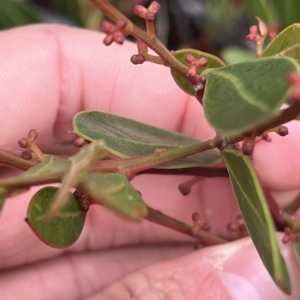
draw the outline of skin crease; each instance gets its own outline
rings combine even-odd
[[[94,299],[179,299],[300,299],[300,271],[289,245],[281,245],[290,271],[293,291],[292,296],[286,297],[272,282],[249,238],[227,244],[194,251],[189,237],[145,221],[140,224],[130,223],[99,207],[92,207],[87,217],[86,225],[78,242],[67,250],[52,249],[38,240],[23,220],[30,198],[37,189],[35,188],[6,202],[0,220],[0,282],[1,298],[8,300],[21,299]],[[131,55],[136,53],[136,46],[127,42],[122,47],[115,45],[108,48],[102,44],[103,35],[78,29],[52,25],[38,25],[0,32],[0,65],[0,124],[1,132],[0,149],[14,149],[20,137],[25,137],[29,129],[34,128],[39,131],[38,145],[45,151],[58,141],[72,140],[72,118],[76,112],[83,110],[98,110],[114,113],[168,129],[178,131],[202,139],[212,138],[214,133],[205,121],[202,109],[196,100],[187,96],[174,83],[167,68],[146,63],[141,66],[134,66],[129,62]],[[194,187],[191,194],[185,198],[178,192],[177,185],[189,178],[181,176],[173,177],[143,175],[136,178],[133,182],[148,204],[187,223],[191,223],[191,213],[199,211],[203,219],[210,222],[213,233],[226,234],[225,225],[236,218],[238,211],[228,179],[205,179]],[[283,138],[272,134],[272,143],[261,142],[257,144],[254,156],[254,165],[263,183],[270,188],[279,204],[286,202],[286,198],[300,188],[299,176],[300,162],[297,155],[300,151],[299,132],[299,123],[291,121],[288,125],[290,134]],[[0,172],[1,178],[10,175],[4,167]]]

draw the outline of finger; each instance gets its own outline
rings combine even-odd
[[[67,139],[73,115],[81,109],[96,109],[115,113],[131,117],[169,129],[178,130],[196,136],[205,136],[211,132],[206,123],[201,123],[203,113],[195,99],[186,96],[174,83],[167,68],[146,63],[143,69],[129,64],[129,57],[136,51],[134,45],[127,43],[124,47],[114,46],[110,48],[104,47],[102,43],[103,36],[96,33],[66,27],[45,25],[22,28],[0,33],[3,46],[0,50],[0,57],[3,68],[0,78],[3,88],[0,92],[3,104],[1,125],[13,130],[4,131],[0,147],[11,148],[21,136],[26,136],[28,128],[38,128],[40,145],[45,148],[58,139]],[[13,200],[11,206],[6,205],[1,221],[0,231],[11,241],[2,248],[2,264],[6,266],[20,264],[30,260],[48,257],[50,250],[45,250],[37,239],[30,238],[31,233],[22,220],[26,214],[26,205],[33,191]],[[92,249],[129,243],[177,240],[182,240],[182,236],[156,226],[152,227],[145,221],[143,227],[125,222],[129,232],[136,232],[129,237],[124,234],[124,221],[116,221],[116,217],[106,212],[103,219],[101,213],[89,213],[91,221],[102,228],[109,228],[98,236],[94,227],[87,225],[83,240],[77,247],[81,249]],[[137,184],[149,204],[164,211],[174,217],[191,224],[191,213],[200,210],[199,197],[194,193],[189,198],[189,204],[183,206],[181,202],[186,200],[178,192],[177,185],[187,179],[180,177],[175,180],[171,178],[164,180],[159,177],[151,177],[152,187],[149,182],[136,180]],[[23,250],[22,254],[15,259],[8,259],[5,254],[10,249]],[[14,234],[9,235],[5,233],[6,227],[11,228]],[[164,192],[162,197],[161,191],[170,188],[174,190],[170,193]],[[20,238],[26,242],[18,246]],[[26,36],[26,43],[22,37]],[[171,198],[173,204],[168,203]]]
[[[147,265],[174,258],[192,251],[192,247],[189,246],[169,245],[159,247],[155,246],[140,247],[117,249],[111,249],[102,251],[76,254],[69,254],[28,266],[28,265],[8,271],[1,271],[0,283],[1,295],[1,299],[12,300],[18,299],[29,300],[36,300],[45,299],[45,295],[47,300],[58,299],[72,300],[77,299],[83,299],[100,291],[113,282],[120,279],[127,274]]]
[[[10,131],[5,132],[2,143],[6,147],[12,146],[20,137],[19,133],[25,131],[24,125],[41,129],[41,144],[45,147],[59,138],[67,139],[72,117],[78,110],[87,109],[99,109],[132,117],[170,129],[177,130],[199,137],[210,135],[211,131],[203,120],[203,113],[196,101],[189,98],[176,87],[169,74],[168,70],[160,66],[148,65],[143,66],[144,74],[149,76],[147,81],[138,71],[138,67],[128,64],[128,58],[135,51],[129,42],[125,47],[106,48],[102,45],[99,34],[64,27],[34,26],[1,33],[5,46],[0,49],[3,67],[4,72],[1,78],[4,87],[2,101],[3,111],[7,112],[1,120],[7,128],[15,128]],[[200,210],[199,196],[195,193],[189,197],[189,205],[182,207],[183,198],[177,194],[173,198],[178,201],[172,202],[171,215],[175,217],[179,214],[181,220],[185,221],[195,207]],[[211,206],[220,208],[220,200],[211,196],[216,190],[212,184],[206,193],[201,193],[205,202],[203,214],[209,216],[216,211]],[[157,184],[154,189],[158,194],[147,192],[150,199],[155,199],[153,203],[159,207],[162,202]],[[231,204],[225,201],[221,205],[226,217],[230,214]],[[233,200],[231,192],[227,193],[228,187],[226,193],[222,194],[222,198]],[[297,161],[288,172],[292,178]],[[20,36],[24,36],[32,43],[24,43]],[[205,188],[207,182],[212,181],[204,181],[201,191]],[[99,68],[95,67],[95,61],[99,62]],[[144,184],[145,190],[148,191],[149,185]],[[232,215],[226,222],[232,221]],[[175,181],[169,178],[166,182]],[[215,228],[219,229],[218,221]],[[151,234],[147,233],[145,240]],[[26,75],[30,69],[30,76]],[[20,67],[20,58],[23,63]],[[176,214],[172,215],[174,209]]]
[[[63,252],[80,252],[93,251],[101,249],[119,247],[127,245],[167,243],[196,242],[196,240],[170,229],[145,221],[139,223],[128,221],[99,206],[92,206],[89,210],[83,231],[75,245],[65,251],[52,248],[46,245],[37,238],[24,220],[30,199],[39,188],[33,188],[26,196],[22,195],[13,198],[7,201],[0,219],[0,233],[5,243],[0,243],[0,268],[6,268],[36,261],[59,255]],[[162,176],[145,175],[137,178],[134,182],[136,188],[142,192],[143,197],[148,205],[160,210],[168,215],[188,224],[192,224],[191,215],[195,212],[199,212],[203,221],[211,223],[211,234],[218,234],[222,236],[229,236],[226,225],[234,220],[238,214],[238,210],[233,198],[233,194],[227,181],[223,179],[217,180],[218,190],[222,195],[221,199],[217,193],[210,193],[212,181],[208,181],[207,186],[202,188],[201,185],[193,191],[191,197],[186,198],[179,193],[177,186],[184,178],[179,176],[174,178]],[[238,237],[232,234],[231,238]]]
[[[291,296],[286,295],[275,285],[261,262],[256,251],[249,238],[226,245],[207,248],[170,261],[162,262],[145,268],[129,275],[105,289],[99,294],[87,299],[91,300],[138,299],[142,300],[151,299],[176,299],[180,300],[187,299],[210,299],[257,300],[262,299],[269,300],[274,299],[278,300],[299,299],[300,295],[299,283],[300,275],[299,268],[289,249],[286,249],[285,255],[288,259],[293,291]]]
[[[293,121],[285,124],[288,128],[289,132],[288,136],[282,137],[274,133],[270,134],[272,141],[268,143],[264,141],[259,142],[255,147],[253,160],[253,164],[260,178],[264,185],[274,191],[286,191],[300,188],[300,161],[299,157],[300,143],[299,137],[300,129],[300,121]],[[281,199],[284,203],[284,199],[283,197],[278,200],[281,205]]]
[[[71,121],[76,112],[86,109],[95,109],[123,115],[168,129],[175,130],[200,138],[205,139],[213,136],[213,132],[204,119],[203,111],[196,100],[185,95],[174,83],[167,68],[151,64],[140,66],[133,66],[129,61],[129,57],[136,51],[135,45],[127,43],[121,47],[117,46],[105,47],[102,43],[103,36],[97,33],[59,26],[42,25],[20,28],[0,33],[3,43],[0,50],[0,60],[1,68],[0,81],[2,88],[0,92],[1,101],[0,106],[2,115],[0,121],[1,128],[10,128],[2,133],[0,148],[14,148],[20,137],[25,136],[30,128],[37,128],[40,133],[39,143],[44,147],[48,146],[58,139],[66,139],[72,137],[68,132],[72,130]],[[273,135],[272,143],[261,142],[256,147],[254,155],[254,163],[262,182],[272,190],[300,189],[299,177],[300,161],[297,156],[300,150],[299,133],[299,122],[293,122],[288,125],[291,134],[284,138]]]
[[[206,122],[202,124],[201,119],[202,111],[198,109],[199,105],[196,100],[192,99],[179,89],[173,81],[168,69],[157,65],[146,63],[141,67],[134,66],[129,62],[130,58],[136,51],[136,46],[128,42],[121,47],[114,45],[108,48],[102,44],[103,35],[98,33],[60,26],[39,25],[19,28],[0,33],[2,44],[0,51],[0,62],[1,68],[0,81],[2,88],[0,92],[1,102],[1,128],[11,128],[4,132],[1,141],[1,148],[14,147],[20,136],[25,135],[30,128],[36,128],[40,133],[39,142],[44,148],[58,139],[67,140],[70,136],[69,132],[72,128],[72,118],[78,111],[87,110],[100,110],[134,118],[141,121],[165,128],[180,131],[187,131],[194,134],[206,134],[209,128]],[[201,131],[195,123],[196,118]]]

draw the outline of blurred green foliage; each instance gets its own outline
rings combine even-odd
[[[257,23],[255,16],[259,17],[270,26],[272,30],[279,31],[293,23],[300,22],[300,0],[174,0],[158,0],[162,5],[157,22],[157,32],[159,39],[163,41],[169,49],[175,50],[184,47],[197,49],[214,54],[219,55],[224,48],[232,45],[247,48],[250,44],[245,42],[245,37],[248,32],[248,26]],[[0,29],[4,29],[38,22],[63,23],[89,29],[98,30],[100,24],[104,17],[101,12],[96,10],[84,0],[1,0],[0,9]],[[139,25],[143,24],[131,12],[134,5],[139,2],[147,7],[152,0],[109,0],[112,4],[119,8],[125,15]]]
[[[281,30],[294,23],[300,22],[300,0],[245,0],[246,8],[248,14],[253,22],[254,20],[254,16],[259,16],[262,20],[268,24],[277,23],[280,30]]]
[[[31,23],[37,23],[40,19],[35,7],[31,2],[23,0],[1,0],[0,9],[0,29],[6,29],[17,26],[25,25]]]
[[[60,23],[65,23],[84,28],[93,29],[98,29],[103,17],[102,13],[96,10],[88,3],[84,0],[1,0],[0,9],[0,29],[6,29],[19,26],[41,22]],[[114,2],[120,2],[119,0]]]

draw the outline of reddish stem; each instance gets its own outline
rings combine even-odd
[[[201,230],[197,232],[198,236],[194,236],[191,231],[192,231],[192,226],[191,226],[180,221],[174,218],[168,216],[164,214],[158,210],[156,210],[148,206],[148,214],[144,219],[157,224],[162,225],[166,227],[174,230],[188,235],[194,238],[196,238],[202,242],[208,245],[217,245],[227,243],[228,241],[208,233],[205,231]]]

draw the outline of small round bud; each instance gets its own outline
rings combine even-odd
[[[82,198],[84,194],[83,191],[82,191],[78,189],[76,189],[73,193],[73,194],[76,198],[81,199]]]
[[[133,14],[135,14],[135,15],[140,17],[144,17],[145,13],[146,13],[147,9],[141,5],[136,5],[133,10]]]
[[[298,86],[300,84],[299,73],[295,72],[291,72],[287,75],[288,83],[292,86]]]
[[[159,3],[160,2],[154,1],[150,4],[150,5],[148,9],[149,11],[155,14],[158,12],[161,6]]]
[[[74,146],[78,148],[83,147],[86,143],[84,138],[77,138],[73,143]]]
[[[122,32],[117,31],[117,32],[114,33],[113,38],[115,39],[113,39],[115,43],[122,45],[124,43],[125,39],[125,38]]]
[[[104,38],[103,43],[107,46],[111,45],[113,43],[114,39],[113,35],[111,34],[109,35],[108,35]]]
[[[269,38],[271,41],[276,38],[277,34],[275,31],[271,31],[269,34]]]
[[[103,21],[100,26],[100,28],[103,32],[108,33],[114,32],[113,31],[115,26],[109,22],[105,21]]]
[[[27,139],[31,142],[35,141],[37,139],[38,135],[38,134],[37,130],[33,129],[31,129],[28,134]]]
[[[22,148],[27,148],[31,145],[29,145],[29,141],[25,138],[23,138],[18,141],[18,145]]]
[[[116,22],[115,28],[119,30],[123,30],[126,26],[127,25],[127,21],[122,19],[118,21],[117,20],[117,24]]]
[[[187,54],[185,58],[185,61],[189,64],[193,63],[194,61],[195,63],[196,58],[191,54]]]
[[[202,58],[197,59],[195,63],[195,64],[198,68],[205,67],[207,65],[208,61],[207,59],[202,57]]]
[[[190,186],[185,185],[187,184],[181,184],[183,185],[179,185],[178,188],[182,195],[185,196],[189,195],[191,191]]]
[[[267,142],[269,142],[269,144],[272,140],[272,139],[269,134],[265,132],[265,134],[264,132],[261,136],[261,138]]]
[[[276,131],[277,134],[281,136],[286,136],[289,132],[287,127],[285,126],[279,126]]]
[[[249,140],[245,140],[242,145],[242,153],[245,155],[251,155],[253,153],[255,144],[254,140],[250,139]]]
[[[205,83],[206,81],[206,77],[205,76],[201,76],[199,80],[200,80],[201,83]]]
[[[154,21],[156,15],[160,8],[160,4],[156,1],[153,1],[147,9],[144,7],[140,5],[136,5],[133,11],[134,14],[140,17],[145,19],[147,21]]]
[[[209,231],[211,228],[212,227],[208,224],[210,223],[204,222],[201,227],[201,229],[205,231]]]
[[[251,41],[255,41],[257,36],[255,35],[257,34],[250,34],[252,33],[249,34],[246,36],[246,40]]]
[[[197,68],[194,66],[190,66],[187,71],[186,75],[188,76],[186,77],[192,78],[196,76],[197,74]]]
[[[141,64],[145,62],[145,57],[141,54],[135,54],[137,55],[133,55],[131,58],[131,62],[136,65]]]
[[[193,222],[199,222],[201,218],[199,213],[195,212],[192,214],[192,218]]]
[[[21,155],[21,159],[22,158],[26,160],[31,160],[32,158],[32,153],[28,151],[22,151]]]
[[[90,203],[88,199],[79,199],[79,207],[81,211],[86,213],[89,209],[90,205]]]
[[[226,227],[228,231],[236,231],[237,229],[237,227],[235,223],[228,223]]]
[[[249,27],[249,30],[250,34],[257,34],[258,32],[258,27],[255,25],[253,25]]]

